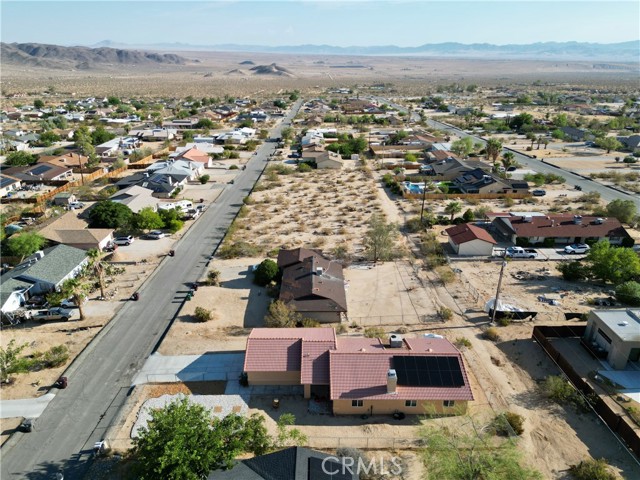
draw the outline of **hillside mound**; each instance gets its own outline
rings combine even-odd
[[[77,47],[68,47],[35,43],[0,43],[2,60],[4,64],[52,68],[75,68],[86,70],[111,65],[150,65],[157,64],[180,65],[187,63],[187,58],[174,54],[165,54],[133,50],[127,50],[104,47],[99,48]]]
[[[244,61],[239,63],[239,65],[254,65],[256,64],[252,61],[250,60],[246,60]]]
[[[295,76],[292,72],[285,68],[277,65],[276,63],[273,63],[269,65],[258,65],[249,69],[255,73],[253,74],[262,75],[272,75],[293,77]]]
[[[236,75],[245,76],[248,74],[244,71],[239,69],[234,69],[225,73],[225,75]]]

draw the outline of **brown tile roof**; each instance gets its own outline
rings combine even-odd
[[[195,147],[181,153],[177,158],[183,158],[188,160],[197,162],[202,163],[209,163],[210,159],[209,155],[199,150]]]
[[[522,237],[526,238],[531,237],[551,238],[562,237],[592,237],[596,238],[611,237],[625,237],[629,236],[622,224],[616,218],[604,218],[601,224],[596,223],[597,216],[582,216],[581,220],[581,224],[575,224],[573,215],[551,215],[549,216],[530,216],[531,222],[526,222],[525,217],[515,216],[499,218],[495,221],[509,222],[518,237]]]
[[[72,152],[62,155],[44,156],[40,156],[38,163],[46,162],[61,167],[76,167],[85,166],[89,161],[89,157],[81,155]]]
[[[456,158],[457,160],[457,157],[453,152],[445,150],[434,150],[429,152],[429,156],[430,155],[437,161],[441,161],[445,160],[449,158]]]
[[[380,339],[376,338],[357,337],[353,338],[349,337],[338,337],[337,349],[341,352],[355,352],[364,350],[365,351],[380,350],[384,349],[384,345]]]
[[[473,396],[462,358],[459,352],[451,353],[437,353],[438,349],[449,350],[449,346],[435,347],[434,352],[417,352],[395,349],[389,349],[373,352],[349,352],[329,351],[330,371],[330,396],[331,400],[344,399],[361,399],[384,400],[396,399],[417,400],[473,400]],[[464,383],[462,387],[427,387],[398,385],[395,394],[387,394],[387,374],[389,369],[394,368],[393,357],[400,351],[404,355],[427,356],[442,356],[453,357],[458,360]],[[451,343],[444,339],[429,339],[433,341]]]
[[[479,239],[494,244],[498,243],[493,238],[490,233],[486,230],[471,224],[461,224],[445,230],[453,242],[458,245]]]
[[[301,262],[284,268],[279,299],[295,307],[298,312],[347,312],[346,295],[342,270],[342,265],[328,260],[321,256],[313,255],[306,258]],[[317,271],[318,267],[323,269],[321,275]]]
[[[250,333],[247,344],[244,367],[244,371],[272,372],[300,371],[305,380],[320,384],[328,384],[328,355],[323,355],[330,349],[335,348],[336,338],[334,328],[256,328]],[[309,356],[303,356],[303,352]]]

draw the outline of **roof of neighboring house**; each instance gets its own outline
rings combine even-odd
[[[614,237],[628,237],[629,235],[620,222],[614,218],[602,218],[602,223],[596,220],[601,217],[589,216],[582,216],[579,224],[575,223],[573,215],[542,215],[529,217],[521,216],[499,217],[493,221],[500,229],[524,238],[533,237],[549,238],[564,237],[591,237],[595,238]]]
[[[128,206],[134,213],[138,213],[142,209],[148,207],[154,207],[157,203],[157,198],[153,197],[153,190],[137,185],[133,185],[117,192],[109,198],[110,200],[116,202],[121,203]]]
[[[350,473],[349,468],[343,468],[335,456],[302,447],[288,447],[288,448],[272,453],[255,457],[238,462],[233,468],[225,471],[216,471],[211,473],[207,480],[356,480],[358,477],[357,473]]]
[[[27,180],[36,181],[41,179],[44,180],[50,180],[64,174],[68,173],[72,171],[71,167],[63,167],[47,163],[39,163],[29,166],[21,166],[11,167],[3,170],[3,173],[12,176],[21,180]]]
[[[7,175],[3,173],[0,173],[0,188],[5,188],[10,185],[21,182],[20,181],[20,179]]]
[[[629,308],[623,310],[619,309],[609,310],[592,310],[591,315],[595,316],[603,323],[608,326],[615,335],[622,341],[640,342],[640,308]]]
[[[623,137],[617,137],[617,140],[624,144],[627,148],[631,149],[635,149],[639,147],[640,145],[640,135],[631,135],[633,136]]]
[[[208,163],[211,159],[208,154],[198,149],[197,144],[193,144],[194,146],[187,150],[180,152],[175,152],[178,153],[177,158],[183,158],[192,161],[202,163]]]
[[[57,285],[71,272],[87,259],[87,252],[83,250],[66,245],[61,244],[44,250],[44,257],[23,270],[15,277],[20,279],[31,278],[55,285]]]
[[[89,157],[81,155],[72,152],[63,155],[43,156],[39,157],[38,163],[49,163],[57,166],[64,167],[76,167],[85,166],[89,161]]]
[[[312,249],[308,249],[300,247],[299,248],[288,250],[284,249],[280,249],[278,255],[277,260],[277,264],[279,268],[284,268],[290,265],[301,262],[304,259],[310,256],[318,256],[322,258],[326,259],[320,250]]]
[[[361,399],[384,400],[398,399],[419,400],[473,400],[472,392],[461,355],[447,339],[427,338],[405,339],[406,348],[392,348],[376,349],[369,351],[347,352],[339,350],[330,351],[330,396],[331,400],[344,399]],[[408,382],[402,380],[407,377],[401,370],[406,367],[400,361],[405,357],[436,357],[432,361],[437,367],[427,371],[423,369],[419,382],[414,379]],[[395,393],[387,393],[387,374],[390,369],[396,369],[398,376],[398,382]],[[450,372],[456,372],[458,376],[455,382]],[[426,383],[424,387],[412,383]]]
[[[286,303],[295,307],[297,312],[347,312],[347,306],[342,267],[339,263],[328,260],[318,255],[311,255],[300,262],[284,268],[282,278],[280,294],[279,298]],[[317,272],[320,267],[322,273]]]
[[[488,231],[472,224],[460,224],[445,230],[454,244],[458,245],[475,240],[482,240],[493,244],[497,243]]]
[[[0,279],[0,307],[3,307],[15,291],[24,292],[30,289],[33,284],[20,280],[16,278],[12,278],[11,271],[3,275]]]
[[[336,339],[335,330],[331,328],[259,328],[253,329],[247,340],[247,344],[244,367],[244,371],[300,371],[305,380],[326,380],[328,384],[328,368],[321,367],[321,362],[326,361],[328,367],[328,357],[318,360],[324,352],[335,347]],[[310,356],[303,358],[303,351]],[[318,369],[317,373],[311,371],[314,367]]]

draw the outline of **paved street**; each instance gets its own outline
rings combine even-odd
[[[242,199],[248,194],[264,168],[269,154],[275,150],[276,143],[265,143],[251,159],[232,185],[228,185],[215,203],[209,207],[175,246],[176,257],[167,257],[140,289],[141,299],[137,302],[128,301],[110,323],[105,327],[65,373],[69,380],[69,388],[59,391],[36,422],[34,431],[27,434],[17,433],[1,448],[2,460],[0,471],[2,479],[51,479],[62,468],[65,480],[81,479],[89,466],[87,461],[95,442],[102,440],[106,431],[126,399],[133,379],[145,362],[179,310],[189,289],[188,285],[203,275],[210,259],[242,204]],[[277,128],[271,132],[271,136],[279,136],[281,127],[287,126],[302,104],[300,99]]]

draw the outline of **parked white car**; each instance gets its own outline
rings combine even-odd
[[[117,245],[123,245],[127,246],[134,242],[134,238],[130,235],[128,236],[116,237],[113,243]]]
[[[149,232],[146,236],[147,238],[152,239],[160,239],[165,237],[165,233],[161,231],[157,230],[156,230]]]
[[[570,254],[583,254],[587,253],[590,249],[589,245],[585,244],[574,244],[566,246],[565,245],[564,251],[565,253]]]

